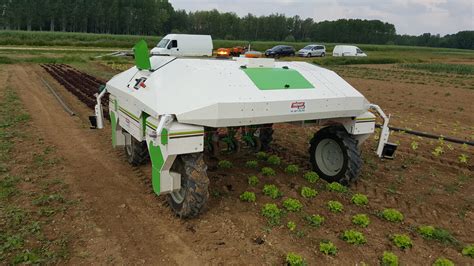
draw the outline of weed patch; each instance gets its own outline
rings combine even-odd
[[[455,245],[459,243],[447,230],[428,225],[429,226],[419,226],[418,231],[423,238],[432,240],[436,240],[442,243],[447,244],[455,244]]]

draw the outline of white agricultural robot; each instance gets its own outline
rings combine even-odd
[[[239,131],[242,139],[256,151],[268,147],[272,138],[272,124],[294,122],[303,125],[316,125],[323,126],[310,141],[309,158],[313,169],[323,179],[347,184],[358,177],[362,163],[360,145],[376,130],[375,117],[371,110],[383,119],[377,151],[379,157],[392,157],[397,146],[388,142],[389,132],[388,124],[389,119],[377,105],[372,104],[359,92],[334,72],[306,62],[285,62],[272,59],[239,57],[227,60],[165,56],[154,56],[149,58],[146,43],[142,40],[134,47],[136,66],[113,77],[98,95],[95,110],[97,128],[103,128],[103,112],[101,101],[106,92],[110,93],[109,108],[112,132],[112,143],[114,147],[124,147],[128,162],[134,165],[143,164],[149,157],[152,165],[152,188],[157,195],[167,194],[170,206],[177,215],[183,218],[197,216],[209,197],[207,170],[203,157],[205,147],[214,152],[218,149],[218,129],[228,128],[228,147],[236,149],[240,146],[234,136]]]

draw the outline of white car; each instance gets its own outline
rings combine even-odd
[[[310,57],[317,56],[324,57],[326,54],[326,49],[324,45],[312,44],[306,46],[300,50],[298,52],[298,56],[303,57]]]
[[[338,57],[347,56],[366,57],[367,55],[361,49],[356,46],[348,45],[337,45],[333,50],[333,56]]]
[[[157,55],[180,56],[212,56],[213,45],[211,35],[201,35],[179,34],[168,34],[152,49],[150,53],[152,56]]]

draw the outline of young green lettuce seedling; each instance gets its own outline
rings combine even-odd
[[[245,165],[248,168],[257,168],[258,166],[258,161],[254,160],[249,160],[251,161],[247,161]]]
[[[474,258],[474,244],[470,244],[472,245],[469,245],[463,248],[462,253],[463,256],[467,256],[473,258]]]
[[[268,158],[268,154],[264,152],[258,152],[256,155],[257,158],[261,160],[266,160]]]
[[[293,212],[297,212],[301,210],[303,206],[297,199],[289,198],[283,202],[283,206],[289,211]]]
[[[341,184],[337,182],[334,182],[327,184],[326,188],[330,191],[342,193],[347,191],[347,188]]]
[[[366,242],[366,240],[363,234],[360,232],[353,230],[347,230],[343,232],[342,239],[348,243],[356,245],[365,244]]]
[[[398,247],[402,249],[412,248],[412,242],[409,236],[408,236],[404,234],[395,234],[391,236],[391,238],[392,242]]]
[[[320,246],[319,249],[323,254],[328,255],[334,256],[336,255],[338,250],[336,246],[330,241],[323,241],[318,245]]]
[[[257,186],[259,184],[259,180],[257,176],[253,175],[249,177],[248,178],[248,184],[251,186]]]
[[[265,176],[275,176],[276,174],[275,170],[271,169],[273,168],[267,167],[263,167],[261,170],[262,175]]]
[[[317,191],[314,189],[307,187],[302,187],[301,192],[301,196],[305,198],[312,198],[316,196],[317,195]]]
[[[433,266],[455,266],[455,264],[450,260],[446,258],[440,257],[442,258],[438,258],[433,264]]]
[[[398,256],[397,256],[393,253],[392,252],[384,251],[383,256],[381,260],[381,265],[384,266],[397,266],[399,265],[399,261]]]
[[[280,224],[280,222],[282,214],[282,210],[278,208],[276,204],[270,203],[269,204],[265,204],[263,208],[262,209],[262,214],[267,220],[270,225],[276,225]]]
[[[293,175],[298,173],[299,172],[299,168],[298,166],[294,164],[292,164],[288,165],[285,169],[285,171],[288,175],[289,174]]]
[[[366,227],[370,224],[370,220],[368,216],[365,214],[357,214],[352,217],[352,223],[361,227]]]
[[[319,215],[312,215],[310,216],[306,216],[305,218],[308,222],[310,226],[316,227],[320,227],[324,222],[325,218]]]
[[[352,196],[351,201],[353,203],[356,205],[360,206],[367,205],[368,203],[368,199],[366,195],[357,193]]]
[[[233,167],[233,166],[232,162],[231,162],[227,160],[222,160],[218,162],[218,167],[224,169],[228,169]]]
[[[340,202],[336,201],[329,201],[327,204],[328,207],[331,212],[338,213],[343,211],[343,206]]]
[[[404,217],[402,213],[395,209],[385,209],[381,214],[382,217],[386,220],[392,222],[400,222],[404,220]]]
[[[319,179],[319,175],[315,172],[311,172],[313,171],[305,173],[304,177],[308,182],[312,183],[316,183]]]
[[[286,257],[286,263],[290,266],[306,266],[306,263],[302,256],[299,255],[293,252],[289,252]]]
[[[429,225],[427,226],[422,226],[418,227],[418,231],[422,236],[423,238],[427,239],[436,240],[443,243],[448,244],[458,244],[458,242],[451,234],[451,233],[446,230]]]
[[[296,228],[296,223],[292,221],[289,221],[287,224],[287,228],[291,231],[293,232]]]
[[[255,202],[256,198],[256,197],[254,192],[250,192],[246,191],[244,192],[240,195],[240,199],[243,201],[248,202]]]
[[[275,199],[282,196],[282,194],[278,188],[274,185],[265,185],[262,191],[264,194],[265,195],[271,197],[273,199]]]
[[[279,157],[275,155],[272,155],[268,157],[267,162],[270,164],[275,165],[279,165],[281,164],[281,160],[280,157]]]

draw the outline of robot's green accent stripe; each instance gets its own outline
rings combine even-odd
[[[357,118],[354,120],[359,121],[375,121],[375,118]]]
[[[148,145],[149,145],[149,150],[150,156],[152,163],[152,186],[154,191],[158,196],[160,193],[160,178],[161,170],[163,166],[164,162],[160,147],[158,146],[154,146],[152,142],[150,141]]]
[[[315,87],[307,80],[297,71],[292,69],[276,68],[247,68],[243,70],[254,83],[260,90],[273,90],[296,89],[312,89]]]
[[[165,128],[163,128],[161,135],[161,144],[163,145],[167,145],[168,143],[168,130]]]
[[[149,122],[146,122],[146,125],[155,130],[157,129],[157,126]]]
[[[136,121],[139,122],[139,118],[131,113],[125,109],[121,107],[119,107],[120,112],[121,111]]]
[[[171,136],[183,135],[194,134],[202,134],[205,132],[203,131],[190,131],[186,132],[176,132],[168,134]]]
[[[115,116],[115,112],[111,111],[110,114],[111,123],[112,133],[112,144],[114,148],[116,145],[116,127],[117,125]]]

